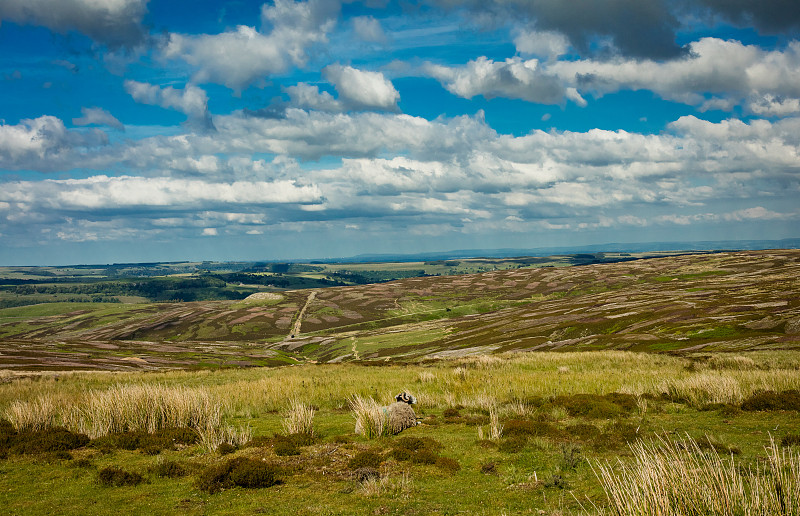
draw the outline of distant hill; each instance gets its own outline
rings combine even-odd
[[[362,254],[352,257],[327,259],[327,261],[343,262],[353,262],[420,261],[479,257],[494,258],[525,256],[547,256],[568,254],[610,252],[617,253],[623,252],[632,253],[690,251],[743,250],[788,249],[800,249],[800,238],[777,240],[737,240],[633,243],[610,243],[580,246],[563,246],[528,248],[474,249],[437,252],[402,254]]]
[[[0,369],[138,369],[240,367],[283,365],[308,361],[334,362],[355,360],[380,363],[509,351],[546,351],[613,349],[658,352],[685,352],[800,348],[800,249],[690,254],[612,263],[590,263],[576,267],[511,268],[472,274],[416,277],[384,283],[288,291],[254,300],[131,304],[87,303],[57,303],[0,310]]]

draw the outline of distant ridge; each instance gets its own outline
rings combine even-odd
[[[326,263],[335,262],[346,263],[369,262],[402,262],[473,258],[481,257],[490,258],[498,258],[528,256],[548,256],[565,254],[611,252],[625,252],[632,253],[678,251],[760,250],[769,249],[800,249],[800,238],[792,238],[777,240],[735,240],[676,242],[621,243],[593,244],[595,245],[528,248],[476,249],[403,254],[364,254],[343,258],[331,258],[311,260],[296,260],[303,262],[317,261]]]

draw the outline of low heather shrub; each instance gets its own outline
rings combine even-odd
[[[379,468],[383,458],[375,452],[369,451],[363,451],[358,453],[349,460],[348,467],[350,470],[354,471],[360,468]]]
[[[741,405],[742,410],[749,411],[772,411],[783,410],[800,411],[800,391],[796,390],[781,391],[783,392],[763,391],[755,393],[744,401]]]
[[[247,488],[265,488],[281,483],[277,478],[277,470],[275,466],[266,462],[243,457],[237,457],[229,460],[222,464],[208,467],[199,475],[196,485],[201,490],[213,494],[221,490],[237,486]]]
[[[141,475],[135,472],[129,472],[115,466],[112,466],[101,469],[98,473],[99,483],[104,486],[113,486],[117,487],[124,486],[131,486],[140,484],[144,480]]]

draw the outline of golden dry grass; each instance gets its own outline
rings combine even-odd
[[[712,451],[704,452],[696,441],[688,437],[672,442],[663,437],[651,442],[638,441],[631,446],[634,460],[627,462],[597,463],[595,472],[602,485],[610,505],[608,513],[620,516],[655,516],[792,515],[800,514],[800,453],[787,448],[780,448],[773,442],[766,449],[767,462],[751,468],[741,467],[732,456],[728,457]]]

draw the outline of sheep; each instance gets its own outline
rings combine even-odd
[[[385,425],[390,434],[397,434],[401,432],[405,429],[419,424],[415,413],[411,405],[417,402],[415,397],[404,392],[400,392],[395,398],[395,402],[388,406],[380,406],[374,405],[374,416],[380,419],[379,427]],[[355,429],[356,434],[366,434],[364,426],[365,420],[357,415]]]
[[[416,403],[416,398],[402,391],[395,398],[395,402],[387,407],[389,422],[389,429],[392,434],[397,434],[408,428],[418,425],[417,417],[411,405]]]

